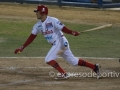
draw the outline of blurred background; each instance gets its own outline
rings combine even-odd
[[[23,4],[24,3],[39,4],[39,3],[43,4],[58,5],[59,7],[64,6],[72,6],[81,7],[85,7],[100,8],[109,8],[120,7],[120,0],[0,0],[0,2],[15,2]]]

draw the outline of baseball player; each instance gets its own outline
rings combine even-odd
[[[57,18],[48,16],[48,8],[46,6],[42,5],[38,5],[36,10],[35,8],[34,12],[36,13],[36,14],[38,21],[33,27],[33,28],[30,35],[24,44],[19,48],[14,51],[15,54],[21,53],[28,45],[32,43],[32,42],[40,32],[45,38],[48,42],[48,43],[52,45],[51,49],[50,49],[45,58],[45,62],[49,65],[50,65],[56,69],[60,73],[62,74],[58,76],[57,75],[56,79],[68,79],[69,76],[68,75],[61,67],[56,61],[57,57],[58,59],[58,54],[62,54],[60,55],[69,63],[75,66],[83,66],[91,68],[97,75],[99,79],[99,64],[94,64],[87,62],[86,61],[75,57],[71,51],[70,49],[68,40],[66,38],[63,33],[66,33],[74,36],[78,36],[80,34],[79,32],[68,29],[64,24],[60,22]],[[62,49],[62,53],[58,53],[61,51]]]

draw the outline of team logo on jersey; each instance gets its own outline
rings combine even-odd
[[[52,28],[53,26],[51,21],[50,23],[46,23],[46,28]]]
[[[52,30],[48,31],[47,29],[44,33],[41,29],[42,35],[52,34],[54,32]]]

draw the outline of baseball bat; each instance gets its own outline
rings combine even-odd
[[[83,33],[91,31],[98,30],[110,27],[113,25],[111,24],[108,24],[104,25],[94,28],[82,31],[80,32]]]
[[[104,25],[94,28],[82,31],[80,32],[83,33],[91,31],[98,30],[110,27],[113,25],[111,24],[108,24]],[[61,55],[64,51],[66,49],[60,49],[62,50],[58,51],[57,55]]]

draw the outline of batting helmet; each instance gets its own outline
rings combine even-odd
[[[36,12],[40,11],[40,14],[46,14],[47,16],[48,12],[48,8],[46,6],[42,5],[38,5],[37,7],[38,8],[33,11]]]

